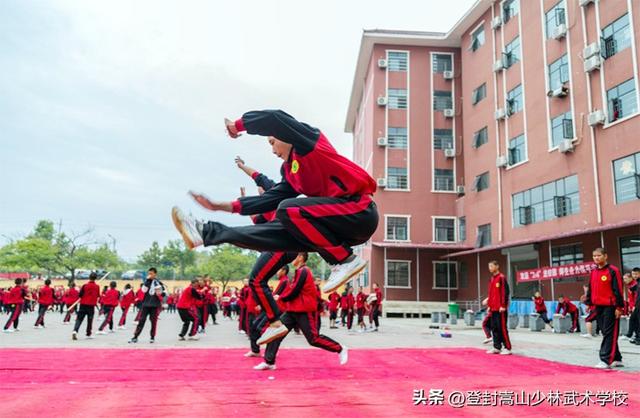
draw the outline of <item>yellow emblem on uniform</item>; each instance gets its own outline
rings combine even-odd
[[[295,174],[299,171],[300,165],[299,167],[299,163],[297,160],[293,160],[291,167],[291,173]]]
[[[496,285],[497,288],[501,287],[500,286],[500,282],[497,282]]]
[[[606,275],[602,275],[604,276],[601,276],[601,279],[604,283],[604,281],[607,281],[608,277]]]

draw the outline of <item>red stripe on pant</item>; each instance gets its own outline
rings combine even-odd
[[[75,314],[76,306],[72,306],[74,307],[70,309],[69,308],[70,305],[67,305],[67,312],[63,322],[70,322],[71,316],[74,312]]]
[[[189,335],[192,336],[196,335],[198,329],[199,323],[199,317],[196,306],[191,306],[188,311],[190,315],[191,315],[193,319],[193,323],[191,331]]]
[[[310,341],[311,344],[329,351],[335,352],[339,352],[343,349],[340,344],[323,335],[319,335],[317,327],[317,312],[310,312],[306,314],[308,318],[312,336],[313,336],[312,341]]]
[[[16,304],[13,311],[11,316],[5,326],[4,329],[8,329],[16,320],[19,316],[24,305],[20,304]]]
[[[124,326],[126,322],[126,319],[128,311],[130,307],[130,306],[125,307],[127,308],[122,308],[121,306],[122,312],[122,314],[119,322],[119,326]]]
[[[508,333],[507,329],[506,324],[507,311],[505,311],[500,313],[501,324],[501,328],[503,340],[503,343],[506,349],[511,350],[511,344]]]
[[[341,215],[351,215],[365,210],[371,202],[371,198],[365,195],[360,197],[359,201],[351,201],[339,204],[326,204],[306,206],[301,206],[306,212],[315,217],[321,217]]]
[[[109,306],[109,308],[110,308],[108,313],[104,320],[99,329],[101,331],[109,324],[111,323],[115,309],[115,306]]]
[[[614,327],[612,339],[612,346],[610,354],[610,356],[608,364],[610,365],[614,362],[616,352],[618,336],[619,318],[615,318],[615,312],[614,314]]]
[[[491,328],[489,324],[491,318],[491,314],[492,313],[488,312],[483,320],[482,324],[482,328],[485,334],[486,338],[491,338]]]
[[[302,210],[306,211],[308,214],[307,207],[290,207],[286,209],[286,211],[288,217],[298,229],[310,242],[328,252],[331,256],[337,260],[343,260],[349,256],[349,252],[344,247],[330,243],[327,238],[323,236],[321,232],[310,223],[302,214]],[[331,205],[322,205],[326,207]],[[341,205],[332,205],[336,207]]]
[[[266,282],[270,278],[265,275],[284,256],[284,252],[275,252],[273,256],[260,270],[253,280],[249,280],[251,285],[260,305],[269,319],[269,322],[273,322],[276,318],[276,315],[271,306],[264,291],[263,285],[267,286]]]

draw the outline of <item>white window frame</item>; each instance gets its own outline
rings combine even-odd
[[[459,283],[458,268],[458,263],[455,261],[433,261],[433,268],[432,266],[433,276],[432,289],[435,290],[446,290],[448,289],[453,290],[457,290],[458,288]],[[456,282],[456,287],[436,287],[436,264],[452,264],[455,266]]]
[[[457,230],[458,226],[458,218],[454,216],[432,216],[432,242],[435,243],[456,243],[458,239],[458,234]],[[438,219],[453,219],[454,221],[454,240],[452,241],[437,241],[436,238],[436,232],[435,221]]]
[[[391,214],[385,214],[384,217],[385,221],[384,230],[384,242],[411,242],[411,215]],[[387,236],[388,218],[405,218],[407,221],[407,240],[390,239],[389,240]]]
[[[385,288],[409,289],[411,289],[411,260],[393,259],[386,259],[385,262],[384,278],[385,280]],[[408,286],[392,286],[388,284],[388,262],[407,263],[408,265]]]

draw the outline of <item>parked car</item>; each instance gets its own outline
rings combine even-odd
[[[142,280],[146,279],[146,271],[142,270],[131,270],[124,272],[121,277],[124,280]]]

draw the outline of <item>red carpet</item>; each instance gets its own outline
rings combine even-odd
[[[632,416],[640,404],[637,384],[640,374],[598,370],[515,356],[491,356],[475,349],[405,349],[351,350],[348,366],[338,366],[338,356],[315,349],[283,349],[278,359],[278,371],[261,373],[250,368],[261,360],[241,357],[246,350],[232,349],[173,349],[169,350],[87,349],[5,349],[0,352],[0,417],[51,416],[152,417],[177,416],[311,417],[446,416],[536,417],[547,416]],[[560,391],[560,405],[566,391],[578,391],[578,399],[584,402],[585,391],[590,390],[594,395],[598,391],[623,391],[628,393],[628,406],[599,405],[555,406],[545,398],[538,406],[473,406],[467,405],[457,410],[446,403],[451,391],[510,391],[532,395],[538,390],[546,396],[551,391]],[[424,389],[427,397],[430,389],[444,389],[445,405],[413,405],[413,389]]]

